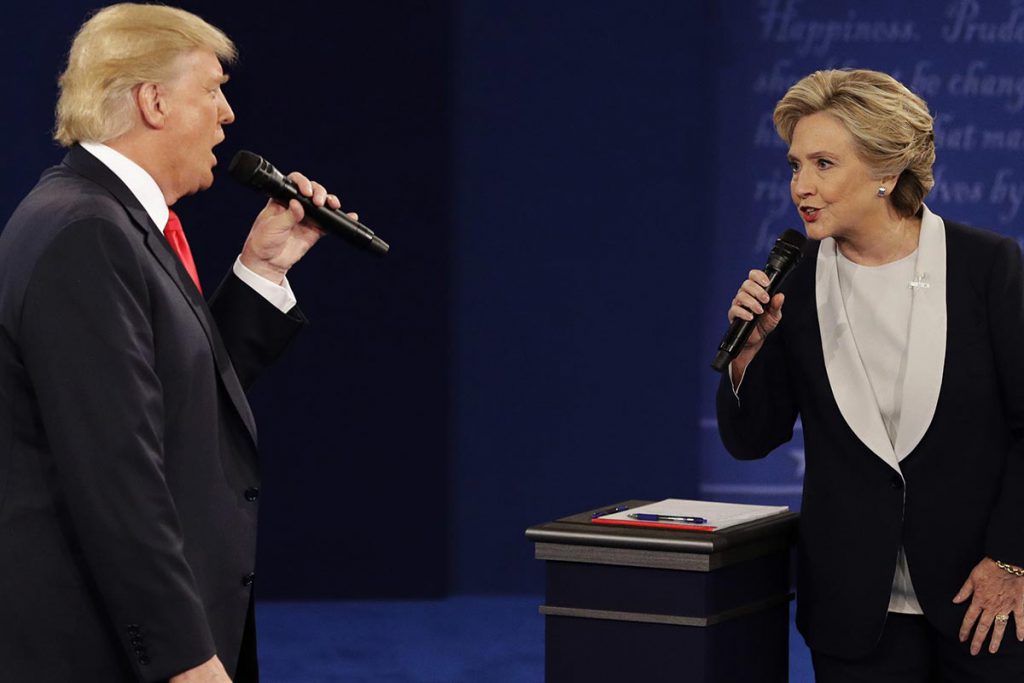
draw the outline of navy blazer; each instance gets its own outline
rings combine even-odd
[[[985,556],[1024,566],[1024,292],[1024,270],[1019,245],[1009,238],[945,221],[945,350],[934,413],[919,439],[895,468],[865,444],[844,417],[835,395],[848,387],[832,387],[826,367],[816,294],[816,268],[819,243],[811,242],[785,287],[786,296],[781,323],[748,367],[736,400],[727,375],[718,389],[717,408],[721,437],[731,455],[743,459],[761,458],[791,438],[797,415],[802,422],[806,461],[799,541],[797,624],[811,648],[834,656],[854,658],[866,655],[881,638],[900,546],[904,547],[916,594],[928,620],[949,638],[955,638],[967,606],[950,602],[977,563]],[[1015,638],[1005,638],[999,655],[1021,647]]]
[[[49,169],[15,211],[0,240],[0,678],[21,681],[160,681],[218,655],[232,676],[237,666],[254,570],[259,477],[255,424],[243,391],[305,323],[297,309],[284,315],[230,273],[207,305],[161,234],[127,187],[91,154],[75,146],[59,166]]]

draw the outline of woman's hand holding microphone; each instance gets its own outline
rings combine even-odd
[[[728,319],[731,325],[733,320],[738,319],[749,321],[757,317],[755,326],[740,352],[731,363],[731,378],[734,388],[743,376],[746,367],[762,347],[765,339],[777,326],[782,318],[782,306],[784,302],[784,294],[778,293],[770,298],[768,294],[769,278],[764,271],[754,269],[750,271],[748,279],[744,281],[733,300],[728,312]]]

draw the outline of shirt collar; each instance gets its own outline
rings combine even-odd
[[[139,202],[161,232],[165,229],[169,216],[169,211],[162,192],[154,179],[138,164],[116,150],[104,144],[92,142],[81,142],[81,147],[90,153],[111,170],[127,187]]]

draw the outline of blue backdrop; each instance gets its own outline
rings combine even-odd
[[[262,597],[430,596],[451,592],[540,592],[542,575],[521,532],[529,525],[622,498],[700,497],[798,505],[803,457],[799,438],[762,463],[734,463],[717,442],[712,399],[717,376],[707,368],[725,325],[726,305],[748,269],[761,266],[775,235],[798,222],[789,199],[785,150],[770,127],[770,109],[790,84],[817,67],[860,66],[890,71],[926,98],[937,118],[938,184],[927,202],[938,214],[1018,236],[1024,198],[1024,4],[1021,0],[855,1],[760,0],[750,2],[458,1],[363,3],[261,2],[180,3],[224,28],[243,54],[227,90],[239,121],[229,128],[214,189],[179,204],[204,280],[216,281],[233,258],[261,201],[220,172],[236,148],[251,148],[285,169],[301,169],[332,188],[394,247],[387,259],[376,261],[337,242],[324,243],[294,270],[293,284],[313,325],[253,395],[266,460],[259,570]],[[5,218],[44,167],[61,159],[48,137],[62,55],[91,3],[62,0],[21,5],[0,26],[7,160],[0,172],[0,212]]]

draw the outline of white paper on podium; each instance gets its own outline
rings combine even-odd
[[[707,520],[706,525],[719,530],[783,513],[789,510],[788,506],[769,506],[675,499],[667,499],[640,506],[623,511],[603,516],[601,520],[614,520],[626,522],[636,522],[628,515],[637,513],[693,517],[701,517]],[[668,525],[673,522],[663,522]]]

